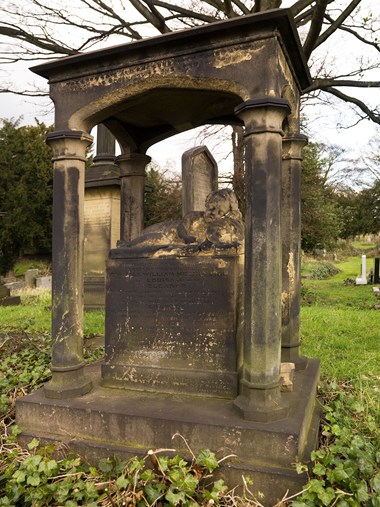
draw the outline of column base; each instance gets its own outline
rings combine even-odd
[[[279,383],[264,388],[258,387],[248,387],[244,381],[241,382],[241,393],[234,401],[234,405],[242,417],[247,420],[268,423],[287,418],[289,410],[288,405],[281,395]]]
[[[44,387],[45,396],[48,398],[61,399],[67,399],[82,396],[90,392],[93,386],[91,380],[84,376],[83,367],[80,369],[62,372],[53,372],[52,378]]]

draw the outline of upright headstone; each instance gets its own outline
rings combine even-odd
[[[120,172],[118,167],[115,163],[115,140],[111,133],[101,123],[98,127],[97,144],[97,153],[91,166],[86,169],[86,184],[84,210],[84,302],[86,308],[99,308],[104,307],[105,301],[104,287],[105,265],[109,250],[116,245],[117,241],[120,237]]]
[[[366,255],[362,255],[361,274],[361,276],[357,278],[356,279],[356,285],[363,285],[367,284],[366,264]]]
[[[185,151],[182,156],[182,190],[183,216],[190,211],[204,211],[206,197],[213,191],[218,190],[218,167],[214,158],[206,146],[201,146]]]
[[[380,283],[380,258],[376,257],[374,263],[374,274],[373,283],[377,284]]]
[[[36,285],[36,278],[37,278],[39,274],[39,270],[37,269],[30,269],[26,271],[25,276],[25,283],[26,287],[30,288],[34,288]]]

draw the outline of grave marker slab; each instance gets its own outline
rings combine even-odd
[[[108,264],[106,334],[106,362],[103,368],[103,385],[149,391],[177,392],[231,398],[237,395],[236,346],[237,276],[237,256],[225,257],[206,256],[200,257],[128,258],[128,250],[123,258],[119,250],[117,259],[110,259]]]
[[[183,216],[190,211],[204,211],[206,197],[213,191],[218,190],[218,170],[217,163],[207,147],[201,146],[186,151],[182,156],[182,188]]]

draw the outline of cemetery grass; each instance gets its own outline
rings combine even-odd
[[[17,429],[14,425],[14,403],[16,398],[39,387],[49,378],[50,344],[50,296],[47,292],[36,295],[25,292],[21,307],[0,308],[0,410],[1,414],[0,505],[89,505],[124,505],[128,503],[141,507],[154,504],[193,507],[197,505],[244,506],[268,506],[262,498],[255,499],[249,494],[250,478],[245,478],[243,496],[238,497],[221,482],[213,480],[211,471],[218,466],[215,456],[206,450],[189,463],[178,457],[153,456],[122,462],[103,460],[94,468],[74,456],[50,447],[42,447],[35,440],[22,449],[16,442]],[[303,493],[294,499],[279,501],[278,506],[308,507],[319,506],[354,507],[359,506],[380,507],[380,371],[380,352],[379,343],[380,317],[379,302],[370,286],[345,285],[347,279],[355,278],[360,271],[360,256],[333,264],[340,271],[327,279],[303,279],[301,316],[302,326],[302,354],[321,359],[320,401],[324,404],[319,449],[312,454],[309,469],[302,463],[296,464],[297,470],[308,473],[310,478]],[[86,337],[103,334],[104,312],[86,312]],[[85,355],[88,362],[100,359],[103,349],[88,348]],[[330,269],[321,268],[321,263],[312,262],[309,273],[318,268],[322,273]],[[200,480],[205,475],[211,475],[206,490]],[[158,469],[154,467],[155,457],[159,458]]]

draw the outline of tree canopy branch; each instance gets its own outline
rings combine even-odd
[[[316,0],[315,8],[312,16],[310,28],[308,33],[303,47],[307,61],[310,57],[312,52],[315,48],[316,44],[322,28],[325,12],[328,4],[330,0]]]
[[[355,97],[347,95],[333,87],[328,87],[323,90],[333,95],[347,103],[353,104],[358,108],[370,119],[376,124],[380,125],[380,113],[371,109],[362,101]]]
[[[323,32],[318,38],[315,44],[315,48],[324,42],[337,30],[343,25],[344,21],[348,18],[361,2],[361,0],[352,0],[350,4],[346,8],[334,21],[330,18],[332,22],[331,23],[328,29]]]

